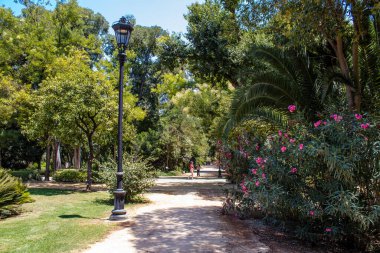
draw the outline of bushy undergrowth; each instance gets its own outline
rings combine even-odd
[[[21,180],[25,182],[25,181],[32,180],[41,180],[41,177],[37,170],[27,169],[23,169],[21,170],[17,170],[11,171],[11,174],[16,177],[21,178]]]
[[[125,155],[123,159],[123,170],[124,174],[123,179],[123,188],[126,192],[126,202],[133,202],[138,199],[139,195],[145,192],[154,185],[154,179],[156,176],[156,174],[152,167],[145,161],[138,157],[134,157],[129,155]],[[113,194],[113,192],[116,188],[116,180],[117,162],[110,160],[109,161],[100,165],[99,175],[102,182],[106,184],[111,194]]]
[[[343,242],[351,246],[370,251],[380,250],[379,240],[380,230],[380,146],[379,131],[374,123],[367,117],[357,114],[340,114],[322,116],[312,125],[302,124],[300,120],[294,122],[288,131],[279,131],[264,138],[256,137],[240,136],[236,144],[234,151],[225,153],[225,165],[233,180],[239,183],[243,198],[229,198],[236,200],[235,205],[246,207],[240,210],[241,216],[259,210],[269,219],[281,222],[296,224],[296,233],[301,238],[317,242],[323,240],[337,242]]]
[[[28,192],[25,185],[23,185],[20,179],[13,176],[8,172],[0,167],[0,219],[8,217],[20,213],[19,205],[28,202],[32,201]]]
[[[179,169],[175,169],[177,170],[166,171],[158,170],[157,172],[157,176],[181,176],[183,173],[183,171]]]
[[[85,182],[87,178],[87,176],[86,171],[74,169],[63,169],[58,171],[54,174],[53,179],[58,182]]]

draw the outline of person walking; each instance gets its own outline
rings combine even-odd
[[[194,168],[194,164],[193,161],[190,161],[189,167],[191,175],[191,179],[193,179]]]
[[[197,177],[200,177],[200,171],[201,167],[198,163],[197,168]]]

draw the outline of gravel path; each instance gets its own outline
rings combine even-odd
[[[187,179],[187,177],[161,178],[157,180],[157,185],[147,196],[152,202],[147,205],[137,209],[134,213],[130,213],[128,220],[122,223],[124,228],[111,234],[103,240],[93,245],[84,252],[89,253],[118,252],[152,252],[156,253],[183,252],[232,252],[243,252],[262,253],[269,252],[269,247],[259,241],[249,228],[241,222],[219,214],[223,198],[222,186],[226,183],[224,179],[217,179],[217,170],[212,167],[202,167],[202,178]]]

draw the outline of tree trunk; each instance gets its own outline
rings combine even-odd
[[[0,147],[0,169],[2,166],[2,151]]]
[[[350,78],[349,66],[348,68],[347,60],[344,54],[343,43],[343,39],[341,35],[337,35],[335,43],[331,41],[330,42],[330,43],[334,50],[337,58],[338,60],[339,66],[341,70],[342,75],[348,80],[352,80]],[[355,107],[354,102],[354,92],[353,88],[349,85],[346,84],[346,94],[348,106],[349,110],[353,111]]]
[[[56,150],[55,140],[54,143],[52,145],[52,159],[53,171],[56,172],[56,153],[57,155]]]
[[[358,41],[355,41],[353,44],[353,75],[355,91],[354,99],[355,111],[360,112],[361,106],[361,96],[362,98],[361,89],[360,77],[359,58],[359,45]]]
[[[87,183],[86,190],[90,191],[91,190],[92,182],[92,164],[94,156],[93,153],[93,149],[92,134],[87,136],[88,140],[89,150],[89,154],[87,164]]]
[[[60,146],[60,142],[57,141],[55,144],[56,148],[55,147],[56,151],[55,149],[56,155],[56,159],[55,163],[56,162],[55,166],[56,170],[57,170],[62,168],[61,155],[60,150],[61,150]]]
[[[74,148],[73,163],[74,168],[79,169],[80,169],[80,165],[81,161],[80,161],[81,159],[80,154],[81,156],[80,152],[80,148],[79,146]]]
[[[46,164],[45,177],[45,181],[49,181],[50,173],[50,151],[51,147],[50,144],[47,144],[46,149]]]

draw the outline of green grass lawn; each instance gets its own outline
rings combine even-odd
[[[4,220],[0,220],[0,252],[20,252],[24,253],[28,252],[39,253],[47,252],[51,253],[56,252],[66,252],[76,249],[84,248],[88,245],[104,237],[107,233],[116,228],[114,223],[105,221],[104,218],[108,217],[113,207],[109,200],[109,193],[105,192],[78,192],[66,190],[48,189],[30,189],[31,195],[35,202],[22,205],[24,210],[22,215],[10,218]]]

